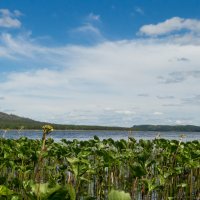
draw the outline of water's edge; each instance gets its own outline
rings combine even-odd
[[[182,141],[185,141],[200,140],[200,132],[172,132],[174,131],[166,132],[142,131],[107,131],[108,130],[102,131],[98,131],[74,130],[67,130],[63,131],[61,130],[57,130],[52,132],[49,136],[50,137],[57,141],[64,139],[71,140],[75,139],[82,140],[87,140],[91,139],[95,136],[94,135],[98,136],[101,140],[111,138],[115,140],[125,139],[126,141],[129,137],[133,137],[137,140],[141,139],[150,140],[154,139],[159,136],[161,138],[170,139],[170,140],[174,139],[179,140],[181,136],[184,136]],[[16,139],[20,137],[26,137],[32,139],[41,139],[42,135],[42,131],[40,130],[24,130],[20,131],[12,130],[0,130],[0,137],[15,139]]]

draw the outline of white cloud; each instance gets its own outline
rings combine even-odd
[[[18,17],[24,15],[18,10],[14,10],[13,14],[14,12],[14,16]]]
[[[188,125],[192,124],[192,121],[190,120],[181,120],[177,119],[179,120],[175,120],[175,124],[178,125]]]
[[[150,36],[156,36],[168,34],[172,32],[178,31],[187,30],[194,33],[200,33],[200,20],[194,19],[186,19],[178,17],[175,17],[171,18],[166,20],[166,21],[156,24],[145,25],[141,27],[139,33],[142,34]]]
[[[136,113],[134,111],[126,110],[116,110],[115,113],[120,114],[128,115],[132,115]]]
[[[158,79],[159,79],[161,83],[167,84],[174,83],[179,83],[184,81],[190,78],[196,79],[200,79],[200,70],[189,71],[188,69],[187,71],[181,70],[183,71],[178,71],[172,72],[168,74],[168,77],[159,76]]]
[[[91,13],[85,18],[89,21],[100,21],[101,19],[100,20],[100,15],[94,14],[95,13]]]
[[[186,97],[181,100],[186,104],[193,105],[191,106],[196,105],[200,105],[200,95],[196,95],[196,94],[192,97]]]
[[[105,41],[105,39],[101,32],[98,28],[99,27],[97,27],[91,23],[86,23],[70,31],[71,34],[74,38],[75,36],[82,39],[82,41],[86,41],[84,40],[87,39],[94,42],[94,43],[98,42],[102,42],[104,39]]]
[[[152,115],[163,115],[163,113],[161,112],[156,111],[152,113],[154,114]]]
[[[178,84],[174,87],[170,84],[159,84],[157,77],[162,76],[164,77],[175,71],[184,71],[185,74],[198,71],[200,62],[199,57],[200,47],[199,43],[193,44],[193,40],[199,40],[193,36],[192,42],[185,44],[181,42],[173,42],[177,39],[169,40],[151,39],[129,40],[110,42],[112,41],[105,41],[92,46],[65,45],[58,47],[47,47],[39,44],[30,38],[21,36],[15,37],[5,34],[0,37],[1,48],[0,46],[1,58],[7,61],[6,66],[0,65],[1,68],[9,66],[14,61],[17,71],[1,74],[0,96],[6,96],[6,101],[1,101],[1,107],[8,110],[15,110],[15,114],[18,114],[36,119],[56,122],[84,124],[114,125],[121,126],[132,126],[133,124],[150,123],[160,123],[165,124],[170,120],[174,123],[176,119],[185,120],[182,116],[187,116],[194,125],[200,123],[199,118],[199,105],[195,104],[192,108],[189,101],[181,107],[175,106],[182,104],[182,99],[188,96],[193,96],[199,89],[199,79],[191,75]],[[188,58],[190,62],[169,62],[168,61],[173,58]],[[140,96],[147,96],[148,93],[148,98],[143,98]],[[162,105],[175,105],[173,106],[164,106]],[[170,98],[173,96],[177,98]]]
[[[139,7],[135,7],[135,11],[141,15],[144,15],[144,13],[143,9]]]
[[[70,30],[69,32],[69,36],[73,39],[75,39],[75,41],[80,41],[78,42],[86,44],[84,43],[94,44],[100,42],[101,42],[105,39],[103,35],[98,27],[99,22],[101,22],[100,15],[95,14],[91,12],[90,14],[86,16],[83,20],[83,23],[79,26]]]
[[[16,10],[13,12],[12,12],[7,9],[0,9],[0,27],[7,28],[20,28],[21,26],[21,22],[16,18],[22,15],[22,13],[20,11]]]
[[[74,31],[81,32],[89,32],[93,33],[97,35],[101,35],[101,34],[98,28],[97,28],[91,24],[90,23],[86,23],[88,24],[85,24],[75,29],[74,30]]]
[[[175,124],[180,125],[184,124],[183,123],[181,120],[177,120],[176,119]]]

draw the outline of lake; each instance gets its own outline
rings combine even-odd
[[[74,140],[72,139],[85,140],[92,139],[94,135],[97,135],[101,140],[111,138],[115,140],[125,139],[126,140],[129,136],[133,137],[137,140],[141,139],[150,140],[154,139],[158,134],[160,134],[160,138],[170,139],[170,140],[174,139],[179,140],[181,134],[184,134],[185,136],[183,140],[184,141],[200,140],[200,132],[157,132],[149,131],[151,132],[143,131],[134,131],[130,133],[127,131],[79,131],[81,130],[74,131],[67,130],[63,131],[53,131],[48,137],[52,138],[56,141],[60,141],[61,139]],[[17,131],[12,130],[8,131],[0,130],[0,137],[16,139],[23,136],[27,137],[31,139],[41,139],[42,137],[42,131],[29,130]]]

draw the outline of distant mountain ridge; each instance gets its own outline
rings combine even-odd
[[[160,132],[165,131],[194,132],[200,132],[200,126],[188,125],[177,125],[173,126],[169,125],[135,125],[129,128],[125,127],[115,127],[99,126],[79,125],[66,125],[43,122],[42,122],[19,116],[11,114],[7,114],[3,112],[0,112],[0,129],[19,129],[23,128],[24,129],[41,129],[43,125],[48,124],[52,125],[56,130],[114,130],[135,131],[156,131]]]

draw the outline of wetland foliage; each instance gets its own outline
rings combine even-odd
[[[21,199],[34,200],[34,199],[47,200],[66,200],[102,200],[106,199],[113,200],[123,200],[138,199],[147,200],[153,199],[162,200],[182,199],[189,200],[200,199],[200,141],[185,142],[174,140],[169,140],[157,138],[151,141],[145,140],[136,141],[133,137],[126,140],[115,141],[112,139],[100,140],[96,135],[93,139],[86,141],[80,141],[76,140],[70,141],[64,139],[58,143],[46,138],[48,134],[52,131],[52,127],[48,126],[43,126],[43,140],[33,140],[23,137],[17,140],[0,138],[0,199],[8,199],[17,200]]]

